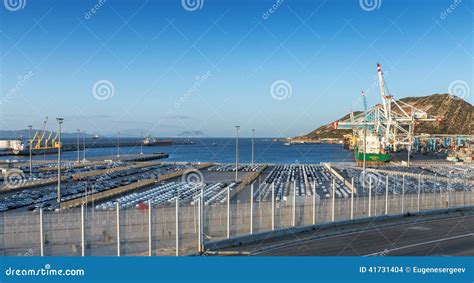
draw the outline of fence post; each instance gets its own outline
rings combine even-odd
[[[374,189],[374,216],[377,216],[377,185]],[[378,185],[378,182],[377,183]]]
[[[148,200],[148,242],[149,256],[152,256],[152,211],[151,200]]]
[[[368,217],[371,217],[371,201],[372,195],[371,197],[372,189],[372,180],[370,176],[369,185],[369,189],[368,206]]]
[[[276,183],[272,182],[272,192],[271,199],[272,197],[271,203],[272,207],[271,212],[272,213],[271,220],[271,229],[274,230],[275,228],[275,184]]]
[[[466,205],[466,185],[467,179],[465,175],[464,179],[463,190],[463,203],[462,201],[463,205],[461,206],[465,207]],[[466,173],[463,174],[466,175]]]
[[[228,186],[227,189],[227,238],[230,238],[230,186]]]
[[[84,204],[82,204],[81,207],[81,256],[85,256],[85,229],[84,220],[85,222],[84,215]]]
[[[402,178],[402,199],[401,212],[403,215],[404,211],[405,197],[405,175],[403,175]]]
[[[200,227],[199,234],[200,242],[199,240],[200,250],[202,252],[204,252],[205,248],[204,243],[204,235],[205,219],[204,208],[205,210],[204,193],[204,189],[202,186],[201,190],[200,205]]]
[[[120,234],[120,205],[117,201],[116,206],[116,224],[117,242],[117,256],[119,256],[121,255],[121,251]]]
[[[44,237],[43,220],[43,208],[40,208],[39,212],[40,218],[40,255],[43,256],[44,256]]]
[[[314,180],[313,183],[313,205],[312,210],[313,214],[312,217],[312,222],[314,226],[316,223],[316,180]]]
[[[332,205],[331,209],[332,213],[331,214],[331,219],[333,223],[335,220],[335,180],[333,177],[332,182]]]
[[[418,183],[418,189],[417,204],[417,210],[419,213],[420,209],[420,202],[421,186],[421,173],[419,174]]]
[[[354,185],[354,179],[352,176],[351,180],[351,184],[352,188],[351,193],[351,208],[350,219],[353,220],[354,212],[354,188],[355,190]]]
[[[437,173],[435,173],[435,182],[433,190],[433,210],[435,210],[436,206],[436,196],[437,180]]]
[[[468,202],[466,200],[467,190],[468,186],[467,185],[469,180],[465,175],[464,181],[464,189],[463,198],[464,198],[463,202],[463,206],[468,206]],[[465,174],[466,176],[466,173],[464,173]]]
[[[448,200],[448,208],[450,208],[451,204],[451,189],[452,191],[451,182],[451,172],[449,172],[448,184],[447,188]]]
[[[202,217],[201,210],[201,198],[199,195],[198,200],[198,204],[197,202],[198,208],[198,252],[200,253],[202,252],[201,239],[201,215]]]
[[[295,227],[296,225],[296,181],[293,181],[293,195],[292,204],[293,202],[292,209],[292,226]]]
[[[388,215],[388,199],[389,183],[389,176],[387,173],[386,177],[386,181],[385,196],[385,215]]]
[[[176,256],[179,256],[179,195],[177,192],[175,207],[175,222],[176,220],[175,227],[175,248]]]
[[[253,207],[254,209],[253,201],[254,189],[254,185],[252,182],[251,186],[251,190],[250,203],[250,234],[253,234]]]

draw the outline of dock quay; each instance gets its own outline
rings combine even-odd
[[[89,143],[86,145],[86,149],[97,148],[103,148],[116,147],[118,143],[114,142],[97,142],[95,143]],[[46,154],[53,154],[57,153],[57,148],[46,148],[44,149],[33,149],[32,152],[33,155]],[[74,151],[78,150],[78,145],[75,143],[64,143],[61,149],[62,152],[69,151]],[[127,147],[140,146],[141,142],[137,141],[124,141],[119,143],[121,147]],[[29,150],[25,148],[25,150],[18,152],[16,155],[23,156],[29,156]],[[13,151],[2,152],[4,156],[11,155],[15,155]],[[79,143],[79,150],[83,150],[84,145]]]
[[[88,158],[92,161],[103,161],[101,160],[116,162],[120,161],[121,162],[134,162],[149,161],[167,158],[170,156],[166,153],[162,153],[156,152],[158,153],[148,154],[131,154],[116,156],[117,155],[110,156],[106,156],[94,157]]]

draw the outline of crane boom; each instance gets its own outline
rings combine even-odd
[[[49,117],[46,117],[43,123],[43,124],[40,136],[39,135],[38,140],[35,146],[35,148],[39,149],[40,148],[43,146],[41,144],[42,142],[46,132],[46,126],[48,118]]]

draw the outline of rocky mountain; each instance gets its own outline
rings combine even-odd
[[[474,134],[474,106],[459,97],[447,94],[432,94],[434,95],[419,97],[407,97],[400,100],[428,113],[428,115],[437,116],[443,116],[445,120],[441,123],[435,122],[423,122],[415,127],[415,133],[438,134]],[[332,138],[342,138],[343,135],[351,133],[351,130],[333,130],[332,122],[316,129],[306,135],[294,138],[300,140],[314,140]],[[349,118],[350,113],[337,120],[339,121]],[[361,113],[361,111],[356,111],[355,114]]]

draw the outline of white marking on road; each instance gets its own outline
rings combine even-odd
[[[415,247],[428,244],[457,239],[467,237],[474,236],[474,233],[468,233],[470,234],[465,234],[451,237],[434,240],[424,242],[410,245],[399,247],[392,249],[386,249],[383,251],[386,255],[387,254],[391,252],[409,248]],[[373,253],[365,255],[366,256],[372,256],[380,254],[382,252],[375,252],[377,253]]]
[[[414,222],[394,224],[390,224],[386,226],[376,227],[372,228],[366,227],[363,229],[356,231],[327,236],[320,236],[303,238],[293,242],[278,244],[265,248],[265,247],[259,250],[254,251],[250,254],[255,255],[271,252],[282,249],[301,244],[301,242],[305,243],[314,241],[323,240],[340,237],[356,234],[368,232],[375,230],[386,229],[404,226],[412,225],[416,223],[427,223],[441,221],[469,218],[474,217],[474,215],[470,215],[468,216],[446,217],[442,218],[423,220],[417,221],[416,218]]]

